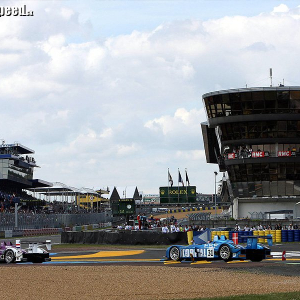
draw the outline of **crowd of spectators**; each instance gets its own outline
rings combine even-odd
[[[45,200],[38,199],[27,193],[23,191],[18,191],[6,189],[1,188],[0,193],[0,213],[15,213],[15,203],[18,203],[18,214],[68,214],[72,213],[78,214],[96,212],[100,211],[82,208],[66,201],[55,201],[49,202]]]
[[[251,226],[245,225],[242,229],[237,223],[234,229],[236,231],[256,231],[275,230],[294,230],[298,229],[298,225],[297,224],[283,225],[282,227],[281,223],[279,223],[274,226],[271,226],[271,224],[265,225],[260,224]]]
[[[116,228],[119,230],[156,230],[160,231],[164,233],[182,232],[193,231],[202,231],[206,229],[206,226],[192,225],[184,225],[178,224],[178,220],[173,216],[169,218],[161,218],[163,219],[154,218],[152,214],[147,218],[144,213],[137,216],[136,219],[132,216],[130,218],[131,221],[123,224],[119,224]]]

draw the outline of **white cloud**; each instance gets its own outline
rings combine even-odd
[[[280,4],[279,6],[274,7],[273,12],[276,13],[285,13],[289,11],[289,10],[288,6],[284,4]]]
[[[163,134],[166,135],[170,133],[177,134],[183,134],[189,132],[193,132],[197,127],[200,128],[199,122],[205,118],[205,114],[203,109],[199,110],[193,109],[191,111],[187,111],[185,108],[178,108],[175,113],[173,117],[168,115],[157,118],[153,119],[155,120],[150,120],[145,123],[145,127],[155,131],[162,131]]]
[[[176,152],[176,156],[180,159],[189,160],[198,161],[199,165],[201,160],[205,160],[205,154],[204,150],[195,150],[191,151],[178,151]]]
[[[117,145],[117,154],[122,156],[131,155],[137,152],[139,147],[136,146],[138,145],[132,144],[130,145]]]
[[[138,29],[130,33],[106,38],[101,37],[101,28],[94,28],[97,38],[88,35],[92,28],[89,24],[80,21],[83,12],[69,7],[65,1],[30,1],[28,6],[35,11],[35,18],[1,18],[0,35],[0,90],[2,109],[0,113],[1,122],[7,126],[1,137],[8,141],[18,141],[36,150],[37,162],[43,167],[37,170],[37,176],[49,181],[61,181],[74,186],[137,185],[146,192],[158,192],[158,187],[165,182],[167,168],[174,170],[187,168],[201,192],[209,192],[212,187],[204,178],[218,168],[205,162],[200,123],[206,120],[201,98],[201,94],[218,89],[234,88],[254,85],[269,85],[268,70],[272,66],[275,85],[284,78],[287,84],[298,84],[299,71],[300,32],[299,28],[300,8],[289,8],[283,3],[272,10],[251,17],[243,16],[225,16],[204,21],[193,18],[182,21],[166,22],[146,31]]]

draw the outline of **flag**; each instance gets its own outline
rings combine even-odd
[[[190,184],[188,176],[187,171],[185,171],[186,173],[186,185],[190,186]]]
[[[180,170],[179,173],[179,177],[178,182],[181,182],[184,187],[184,183],[180,173]]]
[[[172,188],[173,184],[173,180],[172,177],[169,172],[169,169],[168,172],[168,180]]]

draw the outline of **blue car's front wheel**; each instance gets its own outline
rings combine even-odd
[[[179,261],[180,259],[180,251],[178,247],[175,246],[171,248],[169,252],[169,255],[170,259],[174,260],[175,261]]]
[[[225,244],[224,244],[220,246],[219,251],[219,257],[223,260],[227,262],[228,261],[232,260],[232,254],[231,250],[229,246]]]

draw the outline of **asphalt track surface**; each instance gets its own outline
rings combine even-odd
[[[186,261],[178,262],[166,260],[165,255],[165,251],[168,246],[164,248],[151,248],[144,246],[134,249],[118,249],[114,246],[110,249],[103,249],[101,250],[96,247],[92,249],[78,251],[74,250],[63,249],[58,251],[52,250],[50,253],[51,261],[40,264],[44,266],[51,265],[110,265],[114,264],[123,265],[144,265],[173,267],[206,268],[238,269],[256,272],[266,273],[278,275],[295,276],[299,276],[300,266],[300,242],[276,244],[271,247],[272,259],[264,260],[262,262],[240,261],[239,260],[228,262],[227,263],[221,260],[208,261],[204,260],[192,262],[193,261]],[[40,241],[47,239],[51,239],[53,244],[60,244],[60,236],[51,236],[46,237],[41,237],[27,238],[22,240]],[[34,265],[31,263],[19,263],[6,266]],[[282,261],[282,252],[286,250],[286,260]]]

